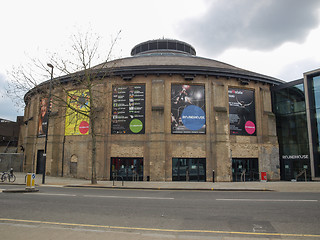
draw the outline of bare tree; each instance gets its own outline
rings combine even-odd
[[[88,133],[91,137],[91,164],[92,169],[91,176],[91,183],[96,185],[97,181],[96,163],[97,141],[97,118],[104,107],[104,102],[100,97],[104,95],[99,84],[102,84],[99,80],[111,74],[113,66],[110,63],[112,52],[121,32],[120,30],[114,39],[112,39],[109,50],[105,52],[105,57],[100,57],[99,46],[100,38],[89,31],[84,34],[80,33],[72,36],[72,44],[67,58],[61,57],[57,54],[52,54],[47,62],[39,59],[33,59],[29,65],[16,68],[9,72],[10,80],[7,92],[9,96],[21,101],[22,95],[29,91],[36,90],[48,95],[49,87],[51,83],[54,90],[51,96],[54,107],[64,108],[66,113],[63,118],[70,117],[76,120],[82,118],[88,119],[90,130]],[[55,75],[52,82],[49,81],[50,71],[46,65],[48,61],[55,70]],[[79,86],[80,90],[71,91],[62,79],[66,80],[74,85]],[[40,81],[44,79],[48,80],[45,83]],[[99,59],[102,59],[102,63],[98,64]],[[52,111],[50,106],[47,111]]]

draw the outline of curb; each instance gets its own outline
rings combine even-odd
[[[36,186],[53,186],[69,188],[90,188],[119,189],[126,190],[124,189],[133,190],[150,190],[183,191],[236,191],[241,192],[239,191],[261,192],[267,192],[276,191],[272,189],[262,188],[199,188],[177,187],[156,187],[152,186],[148,187],[128,186],[108,186],[102,185],[96,184],[98,185],[84,184],[53,184],[49,185],[45,184],[36,184]],[[13,192],[17,193],[20,192],[24,193],[29,192],[34,192],[36,190],[27,189],[12,189],[10,190],[4,190],[1,192]],[[25,186],[25,184],[17,183],[0,183],[0,187],[2,185],[6,185]]]
[[[40,190],[38,189],[8,189],[1,191],[4,193],[28,193],[37,192]]]
[[[66,185],[62,186],[67,188],[70,187],[86,188],[84,187],[93,188],[97,188],[116,189],[120,189],[139,190],[163,190],[182,191],[257,191],[255,192],[262,191],[274,191],[276,190],[268,189],[264,189],[266,188],[260,189],[236,189],[238,188],[231,189],[233,188],[229,189],[223,188],[225,189],[217,188],[182,188],[158,187],[132,187],[116,186],[112,186],[94,185]]]
[[[3,185],[14,185],[18,186],[23,185],[25,186],[27,184],[23,183],[12,183],[2,182],[1,181],[0,186]]]

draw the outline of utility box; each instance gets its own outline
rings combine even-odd
[[[267,182],[267,172],[261,172],[261,182]]]
[[[26,182],[26,189],[34,189],[35,187],[35,173],[27,173]]]

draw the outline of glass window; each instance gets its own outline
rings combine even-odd
[[[110,167],[111,175],[111,180],[124,181],[143,181],[143,159],[141,158],[111,158],[111,169]]]
[[[190,51],[190,46],[185,45],[187,46],[185,46],[185,51],[189,53],[190,53],[191,49]]]
[[[313,107],[317,108],[320,108],[320,76],[318,76],[313,78],[313,89],[312,89],[314,96],[315,102],[315,106]]]
[[[158,48],[161,49],[167,49],[167,42],[160,41],[159,43],[158,41]]]
[[[259,172],[258,159],[256,158],[233,158],[232,161],[232,170],[233,180],[234,182],[247,181],[259,181]]]
[[[315,176],[318,177],[320,176],[320,161],[319,157],[320,153],[320,77],[319,75],[317,76],[309,77],[308,80],[309,87],[310,109],[311,120],[312,136],[313,152],[315,172]]]
[[[280,163],[281,179],[284,180],[291,180],[299,169],[293,170],[292,160],[285,159],[283,156],[290,158],[295,158],[298,156],[309,156],[308,134],[307,127],[304,87],[302,81],[301,83],[274,91],[272,97],[273,107],[276,117],[277,129],[277,133],[279,144]],[[299,162],[308,160],[298,158],[294,159],[296,166],[303,166],[303,164],[298,164]]]
[[[173,158],[172,161],[172,181],[206,181],[206,159],[202,158]]]
[[[157,48],[157,42],[153,42],[149,43],[149,50],[156,50]]]
[[[149,50],[148,48],[148,44],[143,44],[141,47],[143,52]]]
[[[175,50],[176,48],[176,42],[173,42],[169,41],[168,44],[168,48],[171,49]]]
[[[184,45],[180,43],[177,43],[177,49],[180,51],[184,51]]]
[[[136,47],[136,51],[135,54],[137,54],[141,52],[141,45],[140,45]]]

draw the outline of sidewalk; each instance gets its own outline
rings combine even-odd
[[[139,189],[162,190],[196,190],[219,191],[267,191],[290,192],[320,192],[320,182],[289,182],[285,181],[271,182],[214,182],[216,183],[208,182],[148,182],[114,181],[98,181],[98,184],[92,185],[90,180],[70,178],[46,176],[45,180],[45,184],[42,184],[42,175],[37,173],[35,181],[37,186],[50,186],[73,187],[93,187],[100,188],[123,189]],[[22,173],[16,172],[15,174],[17,178],[14,183],[0,183],[0,187],[6,184],[16,185],[22,188],[25,186],[25,179],[26,173]]]

